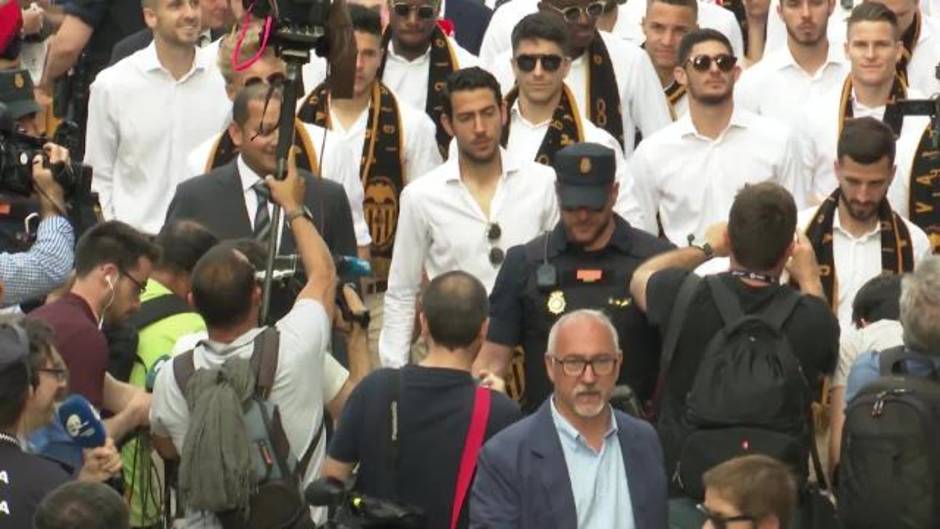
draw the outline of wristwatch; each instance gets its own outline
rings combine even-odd
[[[300,217],[304,217],[308,219],[313,224],[313,217],[308,207],[303,206],[286,213],[286,220],[289,226],[295,219]]]
[[[715,253],[713,249],[710,244],[706,241],[701,245],[695,245],[694,242],[695,238],[694,234],[689,234],[687,237],[689,247],[696,248],[702,251],[707,259],[710,259],[714,257]]]

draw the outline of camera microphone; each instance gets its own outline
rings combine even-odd
[[[107,437],[106,431],[98,413],[86,398],[78,394],[72,394],[61,403],[56,412],[59,421],[67,434],[75,444],[83,448],[95,448],[104,445]]]

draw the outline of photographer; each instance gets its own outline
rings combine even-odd
[[[32,183],[33,193],[38,201],[40,221],[35,241],[28,251],[19,253],[0,253],[0,282],[4,286],[0,304],[10,305],[41,297],[63,283],[67,278],[73,263],[74,229],[65,216],[65,192],[54,177],[54,171],[69,167],[69,150],[48,142],[43,148],[45,156],[37,155],[32,159]],[[16,128],[28,135],[36,135],[35,114],[40,110],[32,95],[32,83],[27,70],[0,71],[0,102],[5,106],[8,119],[16,123]],[[9,174],[16,169],[0,164],[3,170],[0,174],[0,189],[7,189]],[[7,131],[0,131],[0,153],[9,148]],[[1,196],[0,204],[8,205],[15,215],[16,210],[9,196]],[[5,113],[0,108],[0,117]]]

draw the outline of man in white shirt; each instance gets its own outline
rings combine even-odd
[[[352,99],[333,99],[325,83],[315,87],[306,98],[298,113],[299,119],[329,129],[328,144],[341,144],[353,154],[352,161],[357,163],[357,177],[364,187],[364,209],[371,240],[369,255],[374,276],[363,281],[364,300],[370,312],[369,339],[370,351],[377,353],[379,335],[383,319],[383,302],[394,245],[399,212],[399,198],[405,185],[438,166],[442,161],[436,142],[434,125],[427,115],[403,102],[378,78],[377,73],[383,56],[381,19],[375,11],[352,3],[348,6],[357,48],[356,74]]]
[[[704,29],[688,33],[680,44],[675,77],[689,92],[689,112],[671,125],[643,141],[630,162],[629,174],[634,178],[633,196],[639,201],[641,217],[627,219],[635,226],[653,233],[661,232],[673,243],[684,245],[690,236],[700,241],[709,225],[726,218],[737,191],[747,184],[772,181],[791,191],[798,205],[802,205],[802,169],[797,140],[786,126],[736,107],[733,98],[733,86],[740,72],[727,39],[716,30]]]
[[[490,291],[508,248],[526,242],[543,231],[550,230],[558,220],[554,172],[550,167],[509,155],[499,144],[507,117],[499,86],[493,75],[475,67],[461,70],[448,78],[443,122],[457,141],[458,153],[441,166],[407,186],[401,194],[401,211],[385,301],[385,315],[379,343],[379,352],[383,366],[398,367],[408,362],[414,324],[415,304],[424,274],[429,280],[449,270],[462,270],[475,275]]]
[[[820,274],[825,294],[842,327],[848,329],[852,324],[852,304],[856,294],[864,283],[883,272],[899,274],[912,271],[919,261],[932,252],[926,233],[894,211],[888,198],[888,190],[895,173],[895,145],[893,132],[887,125],[872,117],[848,119],[839,137],[835,167],[838,184],[822,204],[801,211],[798,216],[798,224],[812,244],[820,266]]]
[[[871,117],[885,121],[897,135],[896,164],[898,168],[889,195],[893,207],[904,217],[910,217],[911,170],[915,163],[929,161],[928,153],[932,151],[925,135],[930,120],[924,117],[903,117],[893,111],[887,113],[888,103],[898,99],[917,98],[923,97],[921,93],[907,87],[896,72],[895,66],[903,52],[895,14],[881,4],[872,2],[862,4],[855,8],[847,23],[848,27],[845,51],[849,60],[850,72],[843,82],[807,101],[802,116],[801,134],[803,155],[812,174],[809,191],[809,203],[817,204],[824,200],[837,185],[834,169],[838,138],[846,118]]]
[[[223,127],[230,108],[229,102],[221,97],[223,80],[212,66],[215,57],[204,50],[197,50],[195,43],[200,31],[200,12],[197,0],[143,0],[144,19],[155,35],[151,45],[100,73],[91,87],[85,161],[95,169],[91,188],[98,193],[104,218],[121,220],[143,231],[156,233],[162,225],[171,196],[167,191],[188,177],[186,156],[193,147]]]
[[[744,41],[741,27],[732,11],[708,0],[696,0],[698,26],[702,28],[710,28],[719,31],[727,37],[731,43],[735,56],[744,56]],[[631,0],[620,6],[616,25],[612,29],[612,33],[628,40],[641,44],[647,37],[646,32],[643,27],[643,19],[648,16],[648,9],[653,2],[646,0]]]
[[[296,169],[296,164],[290,163],[287,178],[281,182],[269,177],[265,182],[271,191],[272,199],[284,209],[308,278],[291,311],[275,325],[279,334],[277,365],[268,399],[279,408],[282,425],[291,449],[299,461],[309,451],[307,468],[300,469],[304,485],[316,477],[325,452],[325,438],[322,434],[323,414],[323,359],[328,345],[334,304],[336,273],[330,251],[304,210],[304,184]],[[207,324],[208,339],[199,343],[193,351],[191,367],[197,369],[219,369],[231,357],[247,359],[252,356],[255,340],[265,329],[257,327],[262,292],[255,278],[256,270],[245,255],[229,246],[217,246],[200,259],[193,272],[191,300]],[[188,402],[174,375],[175,369],[160,370],[155,384],[151,416],[155,447],[166,460],[182,454],[190,426],[192,402]],[[219,527],[216,517],[210,513],[189,510],[187,527]],[[318,522],[322,522],[325,512],[317,512]]]
[[[371,241],[363,212],[364,191],[358,176],[358,158],[343,142],[331,141],[324,143],[326,132],[322,127],[307,124],[295,119],[295,134],[294,143],[300,150],[297,159],[299,168],[339,183],[345,190],[352,214],[357,244],[361,254],[366,255]],[[281,58],[276,56],[273,48],[269,47],[246,69],[237,71],[232,63],[233,51],[240,41],[241,45],[239,62],[246,62],[260,51],[260,24],[252,24],[242,38],[241,31],[231,33],[222,39],[217,55],[217,62],[219,70],[225,80],[225,93],[229,101],[234,101],[237,93],[247,85],[260,84],[282,86],[286,78],[286,66]],[[229,163],[237,157],[238,149],[234,143],[227,122],[221,132],[210,136],[189,153],[187,161],[191,176],[204,174]]]
[[[440,121],[443,105],[443,86],[448,75],[459,69],[477,65],[479,62],[475,56],[458,45],[456,41],[446,36],[437,24],[441,6],[440,0],[395,0],[391,5],[389,22],[382,44],[385,51],[381,58],[378,75],[387,86],[405,102],[418,109],[424,110],[435,124],[437,131],[437,141],[441,155],[445,157],[450,138]]]
[[[835,0],[783,0],[776,10],[786,25],[787,35],[786,45],[774,50],[767,50],[761,61],[744,71],[735,87],[735,99],[740,107],[761,115],[775,119],[794,128],[799,127],[802,110],[808,99],[841,84],[849,70],[843,48],[829,42],[826,32],[827,22],[834,8]]]
[[[565,52],[569,46],[569,38],[566,26],[558,18],[546,13],[534,13],[523,18],[513,31],[513,58],[512,67],[516,82],[515,86],[505,97],[510,118],[502,134],[502,146],[521,160],[532,160],[552,167],[557,151],[570,144],[586,142],[599,144],[614,150],[617,182],[626,189],[627,185],[626,165],[619,145],[610,134],[582,118],[575,99],[564,81],[570,66],[570,59]],[[624,216],[619,207],[628,207],[628,199],[620,196],[615,210]]]
[[[685,35],[698,27],[697,22],[699,7],[698,0],[652,0],[647,2],[646,14],[642,19],[642,30],[645,41],[643,47],[649,56],[656,71],[661,85],[670,107],[671,115],[674,120],[688,111],[688,101],[685,87],[676,81],[674,71],[677,64],[678,44]]]
[[[584,117],[613,136],[622,146],[625,157],[629,158],[635,146],[636,131],[646,137],[668,124],[671,120],[667,103],[649,57],[642,50],[628,42],[596,29],[597,19],[603,10],[603,2],[598,0],[545,0],[539,4],[539,10],[556,16],[567,24],[570,37],[569,55],[572,59],[566,80]],[[508,49],[488,65],[507,93],[514,82],[512,67],[512,50]]]

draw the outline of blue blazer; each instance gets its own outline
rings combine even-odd
[[[454,37],[459,45],[474,55],[478,55],[482,42],[483,36],[488,26],[493,11],[481,2],[483,0],[446,0],[444,18],[450,19],[454,25]]]
[[[487,442],[480,454],[470,502],[470,528],[573,529],[577,528],[577,517],[572,490],[562,448],[547,399],[536,413],[508,427]],[[661,446],[655,431],[649,424],[614,410],[633,510],[636,529],[667,529],[667,486]]]

